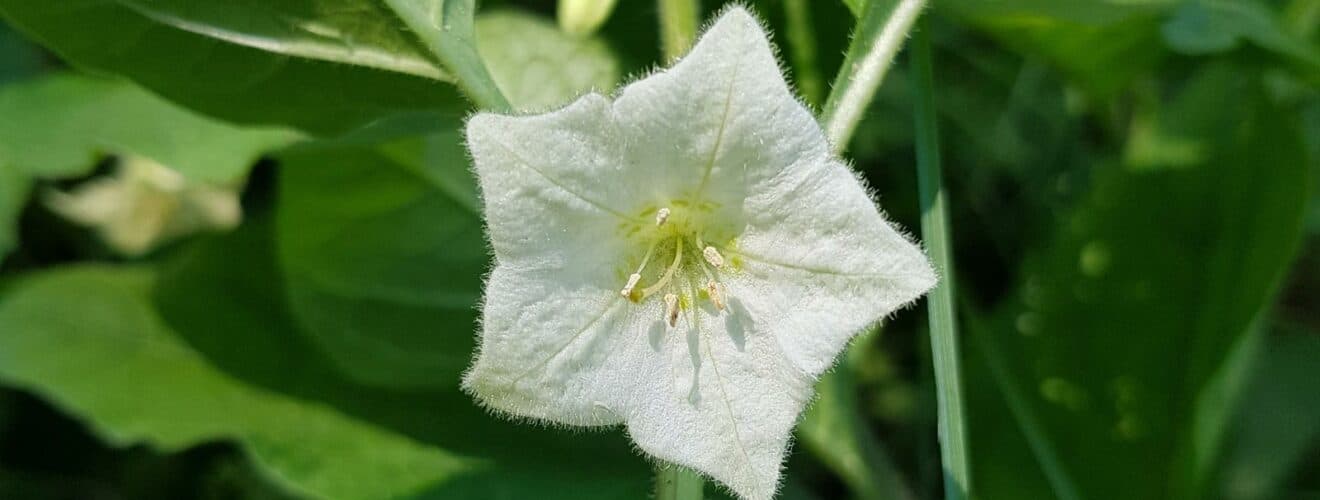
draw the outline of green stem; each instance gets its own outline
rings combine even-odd
[[[697,32],[699,21],[700,0],[658,0],[658,5],[660,17],[662,44],[665,58],[670,61],[683,55],[692,44]]]
[[[786,31],[798,89],[806,100],[813,106],[820,106],[824,91],[824,81],[817,67],[817,46],[811,19],[809,0],[783,0],[787,22]]]
[[[704,492],[704,483],[701,477],[689,469],[680,466],[669,464],[663,464],[656,467],[656,500],[702,500]]]
[[[454,77],[457,85],[478,108],[500,112],[507,112],[513,109],[491,76],[475,46],[474,23],[476,6],[474,0],[402,0],[385,0],[385,2],[424,43]]]
[[[938,403],[938,427],[944,474],[945,498],[951,500],[970,498],[972,490],[964,419],[958,331],[954,313],[954,292],[955,276],[950,254],[951,243],[945,210],[947,199],[943,187],[933,87],[932,59],[927,24],[924,20],[914,33],[910,51],[914,104],[918,183],[923,240],[942,280],[930,294],[928,302],[930,333]]]
[[[829,97],[822,111],[821,121],[826,129],[827,136],[838,152],[846,149],[847,143],[878,89],[904,40],[927,0],[872,0],[867,3]]]

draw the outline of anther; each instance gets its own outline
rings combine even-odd
[[[720,253],[712,246],[706,246],[702,252],[704,259],[712,266],[718,269],[723,267],[724,263],[724,259]]]
[[[670,327],[675,327],[679,316],[678,298],[677,294],[669,293],[663,297],[666,308],[666,318],[667,322]]]
[[[656,226],[662,226],[666,222],[669,217],[671,213],[670,209],[666,208],[660,208],[657,212],[655,222]]]
[[[620,292],[623,297],[631,299],[632,294],[641,277],[640,273],[633,273],[628,278],[624,288]]]
[[[719,282],[711,280],[706,286],[706,290],[708,295],[718,310],[723,311],[726,306]]]

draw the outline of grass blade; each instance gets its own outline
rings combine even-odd
[[[951,260],[951,243],[945,210],[947,199],[942,183],[941,164],[933,89],[932,58],[927,23],[923,20],[914,33],[910,51],[915,107],[917,167],[923,241],[942,279],[929,296],[928,303],[930,334],[938,403],[938,426],[944,475],[945,498],[951,500],[970,498],[972,491],[963,407],[958,330],[954,313],[955,274]]]

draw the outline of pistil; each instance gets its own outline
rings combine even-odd
[[[641,298],[643,299],[657,292],[670,283],[674,275],[681,265],[683,252],[683,238],[675,238],[675,250],[674,259],[659,281],[641,290]]]

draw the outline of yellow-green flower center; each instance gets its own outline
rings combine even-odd
[[[621,295],[634,303],[641,304],[653,296],[662,296],[665,307],[665,319],[671,327],[676,325],[679,311],[691,306],[699,299],[706,300],[720,312],[726,307],[726,290],[719,280],[721,273],[728,273],[735,259],[726,259],[726,255],[734,240],[727,230],[711,223],[713,214],[718,207],[712,204],[695,204],[676,201],[671,206],[648,208],[641,211],[637,221],[626,223],[622,229],[627,240],[639,249],[638,256],[626,269],[630,270],[620,291]]]

